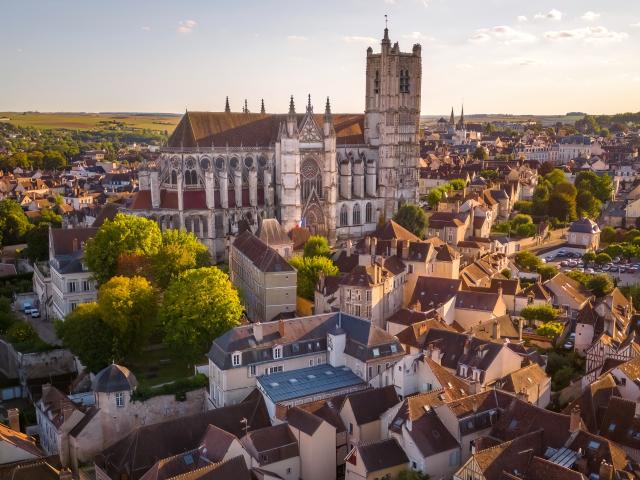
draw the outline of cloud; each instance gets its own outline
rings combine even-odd
[[[537,40],[535,36],[529,33],[507,26],[497,26],[489,28],[481,29],[477,30],[469,39],[470,42],[475,43],[483,43],[492,40],[505,44],[505,45],[521,43],[532,43]]]
[[[303,42],[307,40],[308,38],[304,36],[294,35],[289,35],[288,37],[287,35],[287,40],[291,42]]]
[[[580,18],[584,20],[590,22],[594,21],[600,17],[601,15],[602,14],[591,11],[586,11]]]
[[[343,35],[342,40],[347,43],[357,43],[374,44],[379,43],[377,42],[379,41],[372,37],[362,36],[344,36]]]
[[[140,28],[144,31],[150,31],[151,29],[151,27],[149,26],[143,26]]]
[[[534,15],[534,19],[539,20],[547,20],[558,21],[562,19],[563,15],[563,13],[556,9],[553,9],[546,13],[538,13]]]
[[[544,38],[551,41],[583,41],[584,43],[595,44],[610,43],[619,42],[627,39],[629,35],[625,32],[617,32],[608,30],[606,27],[600,26],[580,28],[556,31],[549,31],[544,34]]]
[[[420,32],[411,32],[413,33],[403,35],[403,38],[409,40],[416,42],[421,42],[425,43],[428,42],[432,42],[436,39],[435,38],[424,34]]]
[[[522,57],[512,57],[514,58],[509,58],[497,61],[495,65],[512,66],[535,66],[545,64],[542,61],[530,58]]]
[[[177,30],[178,33],[187,34],[192,32],[197,25],[197,22],[194,20],[183,20],[185,21],[180,21]]]
[[[528,20],[528,18],[527,17],[523,15],[519,15],[517,18],[517,21],[521,23],[527,22]]]
[[[640,28],[640,22],[636,22],[638,23],[630,24],[631,27],[636,28]]]

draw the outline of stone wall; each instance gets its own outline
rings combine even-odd
[[[56,349],[45,352],[28,353],[24,354],[15,350],[14,346],[4,340],[0,339],[0,371],[9,378],[18,378],[21,382],[25,382],[30,379],[41,378],[46,378],[76,372],[74,357],[72,353],[66,349]]]

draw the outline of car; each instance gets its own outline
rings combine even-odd
[[[40,313],[38,309],[32,309],[31,312],[31,317],[34,318],[38,318],[40,317]]]
[[[586,272],[591,274],[595,273],[595,270],[592,268],[588,268],[586,271]]]
[[[545,258],[541,258],[541,263],[546,264],[547,262]]]
[[[603,265],[602,268],[603,271],[609,271],[611,267],[608,265]]]
[[[615,257],[613,260],[613,262],[617,264],[618,263],[620,263],[621,259],[620,257]]]
[[[618,272],[621,273],[626,273],[627,269],[625,268],[627,267],[621,266],[618,267]]]
[[[548,262],[553,260],[554,258],[554,256],[552,255],[548,255],[550,256],[545,257],[545,260]]]
[[[564,344],[564,348],[567,350],[572,350],[574,346],[573,342],[569,341],[568,341]]]
[[[32,305],[29,303],[25,303],[23,306],[23,311],[25,314],[32,309]]]
[[[638,269],[635,267],[631,267],[627,269],[627,273],[633,273],[631,274],[637,273]]]
[[[565,267],[568,266],[568,261],[564,260],[560,262],[561,266]]]
[[[571,333],[570,333],[568,337],[569,341],[575,342],[576,334],[577,333],[573,332]]]

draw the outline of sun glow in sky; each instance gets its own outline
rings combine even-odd
[[[384,14],[388,14],[391,41],[399,41],[402,51],[410,51],[413,43],[421,43],[423,59],[422,114],[445,114],[464,101],[466,113],[554,114],[575,111],[606,113],[640,110],[640,0],[325,0],[321,2],[302,0],[127,0],[91,1],[81,0],[4,0],[0,5],[0,110],[181,112],[185,109],[221,111],[228,95],[232,110],[239,112],[246,97],[251,111],[258,111],[262,97],[269,112],[285,112],[292,93],[301,109],[309,92],[319,110],[329,95],[335,112],[362,112],[364,107],[364,78],[366,47],[378,50],[384,24]]]

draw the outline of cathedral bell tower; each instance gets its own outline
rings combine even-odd
[[[385,28],[380,53],[374,53],[370,46],[367,51],[366,68],[365,119],[365,143],[378,148],[378,196],[384,198],[384,212],[386,219],[391,218],[402,201],[416,202],[418,197],[419,159],[419,129],[421,94],[421,47],[418,43],[414,45],[411,52],[401,52],[397,41],[392,47],[387,27]]]

